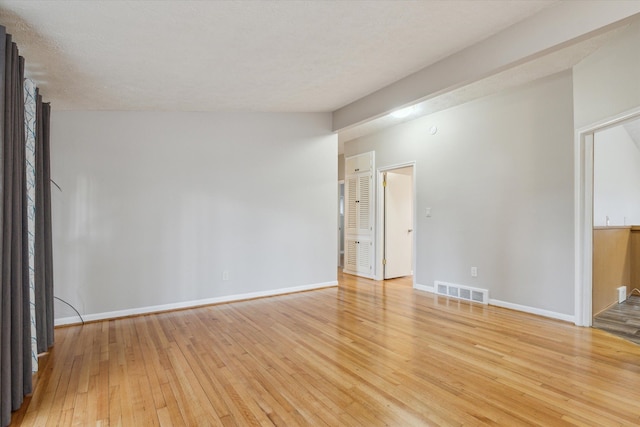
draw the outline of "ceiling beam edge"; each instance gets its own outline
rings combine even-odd
[[[482,41],[343,107],[332,113],[334,131],[343,130],[382,116],[398,108],[434,97],[562,48],[620,25],[640,14],[640,2],[616,1],[578,2],[561,1],[531,17],[504,30]]]

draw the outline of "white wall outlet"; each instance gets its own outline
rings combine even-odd
[[[426,217],[431,217],[431,209],[429,206],[427,209],[426,207],[425,214],[426,212]]]
[[[477,267],[471,267],[471,277],[477,277]]]
[[[229,279],[229,272],[230,271],[226,270],[224,272],[223,270],[222,276],[222,280],[224,281],[228,281]]]
[[[617,288],[618,302],[619,303],[623,303],[627,298],[627,288],[626,286],[622,286]]]

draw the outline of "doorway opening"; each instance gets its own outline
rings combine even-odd
[[[379,223],[376,248],[378,248],[376,260],[378,274],[376,278],[380,280],[392,279],[402,277],[412,277],[413,283],[415,255],[415,162],[378,169],[378,178],[379,184],[378,213]]]
[[[594,205],[594,189],[598,184],[594,182],[594,167],[595,139],[603,132],[621,125],[640,119],[640,107],[614,118],[594,124],[577,132],[575,151],[576,164],[575,173],[576,190],[575,221],[575,244],[576,256],[575,275],[576,279],[575,308],[575,324],[579,326],[593,326],[594,303],[599,304],[594,299],[594,287],[600,285],[593,280],[599,281],[603,273],[601,266],[602,262],[595,253],[601,241],[601,236],[595,237],[596,230],[604,230],[615,227],[613,223],[613,215],[602,214],[600,201],[598,206]],[[620,216],[622,222],[618,227],[632,227],[633,224],[624,225],[627,220],[624,214],[616,215]],[[633,291],[629,284],[627,288],[627,293]],[[620,283],[616,287],[624,285]]]
[[[593,213],[592,326],[609,332],[635,342],[640,343],[640,254],[640,118],[635,118],[594,132],[593,189]]]

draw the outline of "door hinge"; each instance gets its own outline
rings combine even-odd
[[[386,188],[387,184],[386,180],[384,181],[383,182],[383,187]]]
[[[383,265],[386,265],[386,259],[383,259],[382,262]]]

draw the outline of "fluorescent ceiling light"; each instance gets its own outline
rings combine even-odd
[[[414,113],[415,109],[415,106],[408,106],[410,107],[403,108],[395,111],[389,114],[395,118],[404,118]]]

